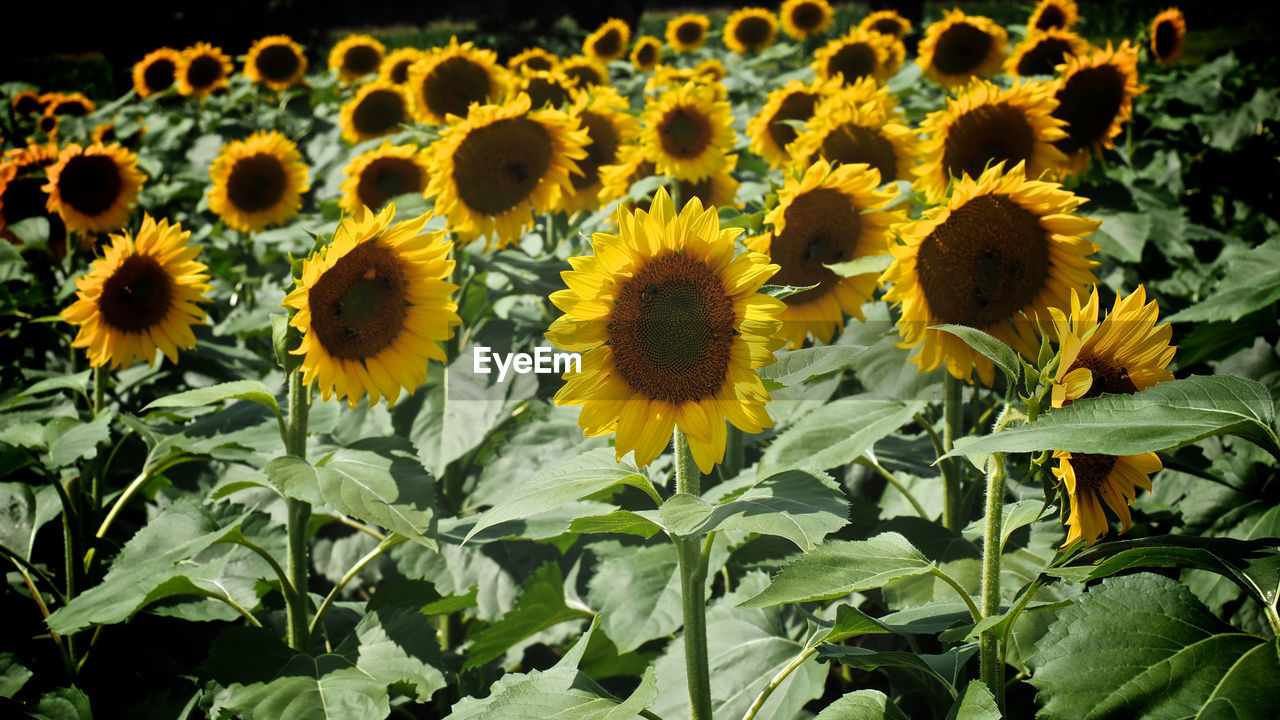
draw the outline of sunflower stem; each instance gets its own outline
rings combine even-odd
[[[1004,486],[1007,474],[1005,453],[992,453],[987,465],[986,499],[982,564],[981,608],[983,619],[1000,614],[1000,588],[1001,544],[1004,497]],[[1001,661],[1000,638],[994,630],[987,630],[980,635],[980,678],[992,692],[999,707],[1003,707],[1003,665]],[[1021,415],[1006,405],[997,419],[991,434],[1000,432]]]
[[[108,379],[101,365],[93,368],[93,379],[94,383],[92,409],[93,417],[96,418],[103,408],[106,383]]]
[[[731,423],[726,423],[726,452],[724,460],[721,464],[721,470],[722,478],[727,481],[737,476],[741,471],[745,463],[744,450],[744,439],[742,431]]]
[[[289,587],[284,588],[286,601],[288,621],[288,641],[291,648],[305,652],[310,647],[310,633],[307,613],[309,578],[308,551],[308,528],[311,512],[310,503],[294,498],[286,498],[288,546],[288,565]],[[290,455],[305,460],[306,449],[310,386],[304,386],[301,372],[296,370],[289,375],[289,419],[286,449]]]
[[[960,516],[959,503],[961,496],[961,480],[965,471],[957,457],[942,462],[943,484],[943,523],[946,528],[958,532],[961,528],[963,520]],[[952,450],[963,420],[963,407],[960,381],[949,373],[945,373],[943,383],[944,427],[943,447],[944,453]]]
[[[685,537],[671,535],[677,550],[681,584],[686,672],[690,701],[690,720],[712,720],[706,619],[705,583],[707,568],[697,535]],[[678,427],[674,432],[676,492],[700,495],[700,471],[693,459],[687,438]]]

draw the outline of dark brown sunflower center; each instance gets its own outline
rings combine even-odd
[[[120,171],[113,158],[103,155],[81,155],[70,159],[60,173],[57,185],[58,192],[63,202],[75,210],[87,216],[97,216],[112,207],[119,197],[123,184]]]
[[[1069,460],[1075,475],[1077,486],[1077,494],[1081,491],[1096,492],[1102,488],[1107,477],[1114,467],[1118,457],[1107,455],[1079,453],[1072,452]]]
[[[814,93],[799,91],[790,94],[783,99],[768,125],[768,131],[772,139],[779,148],[784,148],[795,140],[798,134],[796,129],[782,121],[788,120],[805,121],[809,120],[813,115],[818,96]]]
[[[116,330],[134,333],[142,332],[159,324],[169,312],[173,290],[173,281],[153,257],[142,255],[134,255],[127,258],[104,282],[98,301],[98,307],[104,321]]]
[[[490,92],[490,77],[485,68],[467,58],[458,56],[442,61],[423,81],[423,92],[428,106],[433,112],[442,117],[448,112],[463,118],[467,115],[468,107],[474,102],[484,102]]]
[[[397,62],[392,66],[389,73],[389,77],[392,83],[397,84],[403,84],[407,82],[409,69],[415,61],[411,59],[405,59]]]
[[[209,88],[223,77],[223,65],[219,59],[211,55],[200,55],[189,62],[186,74],[188,83],[194,88],[198,90]]]
[[[300,59],[292,47],[285,45],[272,45],[262,49],[256,58],[256,67],[260,75],[267,80],[279,82],[290,80],[300,67]]]
[[[1062,38],[1050,37],[1042,40],[1021,56],[1016,69],[1017,74],[1024,76],[1037,75],[1054,75],[1056,65],[1064,62],[1064,56],[1071,52],[1071,44]]]
[[[681,198],[688,199],[696,198],[706,207],[714,206],[714,176],[709,176],[696,182],[683,179],[677,181]]]
[[[552,62],[546,57],[538,55],[533,55],[523,60],[522,67],[530,70],[549,71],[552,69]]]
[[[1126,78],[1123,72],[1112,63],[1081,70],[1071,75],[1057,95],[1059,105],[1052,115],[1066,121],[1067,137],[1054,144],[1063,152],[1069,154],[1088,148],[1096,142],[1104,139],[1109,128],[1118,116],[1125,97]]]
[[[618,373],[630,387],[652,399],[677,404],[715,395],[724,383],[731,358],[730,352],[736,332],[732,300],[725,293],[720,277],[704,263],[685,254],[670,254],[655,259],[621,285],[608,326],[608,335]]]
[[[819,188],[796,196],[785,211],[785,231],[774,236],[770,246],[770,259],[781,267],[770,283],[803,287],[818,284],[819,288],[783,299],[788,305],[801,305],[821,299],[832,285],[840,282],[841,278],[825,266],[854,259],[861,233],[860,218],[852,209],[848,199],[843,193],[831,188]]]
[[[400,92],[389,89],[378,89],[370,92],[362,98],[352,113],[352,124],[357,132],[366,136],[376,136],[395,131],[405,121],[408,109]]]
[[[644,43],[638,49],[636,55],[637,64],[644,66],[648,66],[657,62],[660,47],[652,43]]]
[[[176,66],[169,58],[160,58],[147,65],[143,71],[143,80],[146,87],[153,92],[160,92],[172,86],[175,79]]]
[[[833,164],[865,163],[879,170],[882,183],[889,182],[897,179],[897,155],[892,143],[875,129],[849,124],[843,124],[829,133],[824,139],[820,149],[819,154]],[[817,159],[811,157],[811,162]]]
[[[580,190],[600,183],[599,168],[603,165],[614,164],[617,160],[617,154],[620,143],[619,136],[609,119],[599,113],[588,111],[582,114],[581,119],[582,123],[587,129],[590,142],[585,148],[587,157],[578,161],[578,166],[583,174],[579,175],[571,174],[571,181],[575,190]]]
[[[1137,389],[1129,377],[1127,369],[1114,363],[1107,359],[1091,355],[1080,355],[1067,371],[1082,367],[1092,371],[1092,384],[1090,388],[1082,397],[1087,398],[1097,397],[1103,394],[1124,394],[1128,395],[1136,393]]]
[[[426,185],[426,177],[421,168],[410,159],[398,157],[381,157],[369,163],[361,173],[357,189],[357,195],[363,204],[375,210],[380,209],[391,198],[408,193],[415,193],[423,191]]]
[[[1045,30],[1052,28],[1065,28],[1067,23],[1067,17],[1062,8],[1055,4],[1051,3],[1044,7],[1035,25],[1036,29]]]
[[[611,27],[594,40],[593,49],[595,53],[598,57],[611,58],[617,56],[622,49],[622,37],[620,32],[615,28]]]
[[[692,45],[701,42],[703,38],[703,29],[701,24],[694,22],[684,22],[677,26],[675,33],[676,38],[682,45]]]
[[[767,19],[757,16],[749,16],[738,23],[734,30],[734,38],[743,45],[750,49],[757,49],[770,41],[773,29],[772,25]]]
[[[58,128],[59,122],[58,116],[50,114],[41,116],[38,122],[38,126],[41,131],[47,134],[51,134]]]
[[[827,68],[828,75],[833,76],[837,73],[842,73],[845,84],[850,84],[858,78],[872,74],[877,68],[877,57],[874,49],[865,43],[858,42],[845,44],[828,59]]]
[[[901,36],[903,27],[900,22],[892,18],[881,18],[872,24],[870,29],[885,35],[891,35],[897,37]]]
[[[356,45],[347,49],[343,55],[342,68],[351,74],[362,75],[376,71],[381,61],[381,55],[376,48],[368,45]]]
[[[278,157],[267,153],[261,153],[237,160],[231,170],[226,185],[228,198],[234,207],[242,212],[251,213],[265,211],[275,206],[284,195],[288,181],[286,170]]]
[[[931,314],[942,322],[982,328],[993,324],[1032,304],[1047,280],[1050,257],[1046,236],[1037,216],[1007,197],[998,195],[979,195],[951,212],[948,218],[928,235],[919,248],[916,264],[920,282]]]
[[[822,8],[815,3],[805,2],[794,7],[791,12],[791,22],[797,28],[803,31],[812,31],[817,29],[822,23],[825,16]]]
[[[405,278],[397,257],[375,240],[361,243],[337,261],[332,268],[326,270],[310,289],[308,304],[312,314],[311,325],[324,349],[334,358],[360,360],[374,356],[395,341],[403,329],[408,305]]]
[[[73,99],[60,102],[54,106],[51,112],[56,115],[83,116],[89,114],[89,108],[84,102],[78,99]]]
[[[1155,29],[1154,38],[1155,53],[1159,58],[1164,59],[1169,57],[1174,52],[1178,39],[1178,32],[1174,23],[1166,20],[1159,23]]]
[[[565,66],[562,71],[566,76],[577,82],[578,87],[583,88],[595,85],[600,85],[607,84],[607,78],[601,76],[597,68],[584,64],[582,65]]]
[[[24,115],[42,111],[43,107],[39,100],[35,95],[29,94],[24,94],[18,96],[13,102],[13,109],[17,114]]]
[[[979,177],[987,165],[1005,161],[1007,168],[1031,158],[1035,140],[1033,131],[1022,111],[1006,102],[978,107],[956,118],[949,130],[944,144],[942,166],[945,171],[958,178],[967,173],[972,178]]]
[[[987,56],[992,44],[992,37],[981,29],[965,21],[951,26],[941,33],[934,48],[933,65],[940,71],[948,75],[968,75],[979,67]]]
[[[497,215],[513,208],[526,200],[550,167],[553,149],[547,130],[539,123],[526,117],[501,120],[473,130],[463,139],[453,157],[453,178],[462,201],[475,211],[488,215]]]
[[[701,155],[710,143],[712,132],[710,119],[695,109],[681,106],[669,111],[659,125],[659,136],[665,153],[672,157],[683,159],[695,158]]]
[[[536,109],[549,105],[553,107],[559,107],[569,100],[569,90],[553,79],[544,76],[530,78],[525,91],[530,95],[532,109]]]
[[[36,177],[16,177],[4,186],[0,199],[0,226],[11,225],[27,218],[46,214],[47,195],[43,190],[44,181]]]

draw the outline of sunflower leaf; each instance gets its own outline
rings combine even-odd
[[[157,399],[145,407],[142,411],[164,408],[187,408],[211,405],[233,399],[244,400],[257,403],[270,409],[279,418],[280,409],[270,389],[264,383],[248,380],[241,380],[214,385],[183,392]]]
[[[758,369],[757,373],[763,380],[771,380],[780,387],[787,387],[800,384],[812,378],[842,369],[851,364],[856,356],[868,348],[863,345],[828,345],[788,351],[777,352],[775,362]]]
[[[759,292],[777,299],[784,299],[797,294],[817,288],[819,284],[815,284],[807,286],[777,285],[765,285],[760,288]]]
[[[862,394],[836,400],[810,412],[778,436],[766,450],[760,462],[759,473],[761,477],[793,467],[805,466],[826,469],[839,467],[857,460],[878,442],[912,420],[925,404],[922,398],[905,403],[869,394]]]
[[[859,690],[846,694],[829,705],[820,712],[814,720],[908,720],[908,716],[899,709],[893,700],[878,690]]]
[[[1207,321],[1237,321],[1256,310],[1274,305],[1280,298],[1280,240],[1272,240],[1239,256],[1227,264],[1224,279],[1212,294],[1194,305],[1166,318],[1170,322]]]
[[[843,262],[826,265],[824,266],[840,277],[853,277],[866,274],[880,274],[892,264],[893,256],[888,254],[870,255]]]
[[[742,603],[743,607],[765,607],[787,603],[834,599],[848,594],[877,588],[899,579],[931,573],[935,566],[901,534],[889,532],[861,541],[829,541],[807,552],[780,569],[768,587],[758,594]]]
[[[355,447],[341,449],[314,467],[320,495],[328,505],[357,519],[374,523],[405,536],[430,549],[436,549],[437,521],[434,480],[415,455],[400,449],[373,451]],[[302,493],[308,481],[307,474],[295,465],[289,475],[294,481],[292,487]]]
[[[1016,352],[1006,344],[981,330],[963,325],[945,324],[930,327],[930,329],[939,330],[954,335],[962,340],[973,349],[989,359],[1003,372],[1011,386],[1015,386],[1020,376],[1021,363]]]

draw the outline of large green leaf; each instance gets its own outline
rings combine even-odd
[[[59,515],[62,507],[58,498],[57,489],[49,485],[32,486],[25,483],[0,483],[0,544],[27,560],[31,558],[37,533],[43,525]]]
[[[1035,671],[1030,682],[1038,689],[1045,719],[1093,720],[1141,718],[1145,720],[1222,717],[1238,720],[1268,720],[1280,714],[1280,694],[1258,689],[1280,687],[1280,663],[1277,658],[1277,641],[1240,633],[1220,621],[1181,584],[1160,576],[1145,573],[1106,579],[1063,612],[1040,643],[1032,662]]]
[[[1001,720],[1001,715],[994,698],[986,684],[979,680],[973,680],[966,687],[965,691],[947,715],[947,720]]]
[[[773,387],[785,387],[801,383],[813,377],[836,371],[848,366],[858,354],[865,350],[865,346],[847,345],[832,345],[777,352],[775,363],[760,368],[757,372],[762,379],[774,383]]]
[[[111,413],[103,412],[92,421],[85,423],[77,423],[56,436],[48,438],[49,461],[52,467],[62,467],[70,465],[80,460],[95,457],[99,443],[105,442],[110,436]],[[46,427],[46,436],[48,436],[52,424]]]
[[[423,467],[417,457],[403,450],[383,449],[379,452],[345,447],[315,465],[320,495],[328,505],[355,518],[376,524],[403,535],[428,548],[436,549],[435,487],[433,478]]]
[[[570,607],[566,604],[564,582],[559,566],[554,563],[548,563],[537,570],[527,579],[514,607],[498,621],[486,628],[474,637],[467,649],[464,667],[478,667],[499,656],[518,643],[540,631],[566,621],[590,617],[590,613],[581,608]]]
[[[600,626],[621,652],[630,652],[645,642],[674,633],[683,623],[677,553],[673,545],[665,540],[659,543],[641,546],[625,545],[612,541],[591,544],[591,550],[599,560],[589,583],[587,601],[600,612]]]
[[[836,468],[857,460],[877,442],[912,420],[912,416],[923,408],[924,400],[916,400],[906,403],[869,394],[864,394],[833,401],[807,414],[777,437],[766,450],[761,460],[758,473],[762,477],[793,467]]]
[[[832,599],[852,593],[880,587],[892,581],[931,572],[935,566],[908,541],[898,533],[884,533],[863,541],[830,541],[813,549],[781,568],[767,588],[744,603],[744,607],[764,607],[786,603]]]
[[[351,657],[355,657],[356,667],[385,686],[393,686],[422,702],[428,702],[434,692],[447,684],[442,670],[443,660],[436,638],[436,630],[426,614],[405,608],[385,607],[368,611],[357,625],[354,631],[336,652]]]
[[[93,714],[89,697],[82,691],[75,687],[69,687],[56,689],[43,695],[37,704],[32,716],[37,720],[92,720]]]
[[[1280,298],[1280,240],[1272,240],[1245,253],[1227,263],[1224,272],[1224,279],[1211,295],[1197,303],[1165,319],[1170,322],[1209,321],[1236,321],[1255,310],[1274,305]]]
[[[5,652],[0,654],[0,698],[12,698],[34,674],[17,660],[13,653]]]
[[[814,720],[909,720],[908,716],[904,714],[890,698],[878,690],[859,690],[846,694],[823,709]]]
[[[261,382],[246,380],[240,380],[194,389],[157,399],[144,408],[144,412],[148,410],[167,408],[187,408],[211,405],[233,399],[255,402],[268,408],[278,416],[280,411],[274,396],[269,388]]]
[[[1016,384],[1021,374],[1021,362],[1016,352],[1003,342],[981,330],[963,325],[945,324],[931,327],[955,336],[993,362],[1004,374],[1011,386]]]
[[[1032,423],[978,438],[961,440],[949,455],[979,456],[997,452],[1028,452],[1051,450],[1118,455],[1132,455],[1178,447],[1213,435],[1232,434],[1253,442],[1280,460],[1280,441],[1276,433],[1273,401],[1267,389],[1255,381],[1225,375],[1221,376],[1197,376],[1159,384],[1132,395],[1109,395],[1078,400],[1069,407],[1053,410]]]

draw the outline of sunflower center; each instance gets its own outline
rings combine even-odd
[[[897,21],[891,18],[882,18],[871,24],[871,29],[882,34],[895,36],[896,37],[900,35],[902,30],[901,24]]]
[[[522,66],[527,69],[534,70],[549,71],[553,68],[549,58],[534,55],[527,58],[523,61]]]
[[[725,381],[736,331],[733,304],[725,292],[719,276],[704,263],[685,254],[672,253],[655,259],[620,286],[608,327],[609,339],[618,373],[630,387],[652,399],[677,404],[715,395]]]
[[[250,213],[264,211],[276,205],[284,195],[287,182],[287,173],[280,160],[272,154],[261,153],[237,160],[232,168],[227,181],[227,195],[232,204],[240,211]]]
[[[379,89],[368,92],[353,110],[352,123],[357,132],[366,136],[376,136],[392,132],[404,121],[407,109],[400,93],[390,89]]]
[[[125,259],[103,284],[98,304],[103,320],[114,329],[124,332],[139,333],[158,325],[169,312],[174,282],[154,258],[144,255],[134,255]]]
[[[41,131],[47,134],[51,134],[58,128],[59,120],[57,115],[42,115],[38,122],[38,125]]]
[[[443,61],[423,80],[423,91],[428,107],[436,114],[443,117],[448,113],[462,117],[466,117],[469,106],[474,102],[484,102],[488,96],[490,88],[490,77],[485,68],[464,57],[456,56]]]
[[[1064,128],[1068,136],[1054,144],[1067,155],[1085,149],[1103,138],[1119,113],[1125,97],[1126,76],[1113,64],[1106,64],[1078,71],[1071,75],[1057,95],[1060,104],[1053,113],[1054,117],[1064,120],[1069,124]]]
[[[1064,62],[1064,58],[1071,50],[1071,44],[1062,38],[1050,37],[1041,41],[1021,56],[1016,69],[1017,74],[1022,76],[1039,75],[1054,75],[1056,65]]]
[[[12,225],[24,219],[46,214],[47,195],[42,188],[45,182],[35,177],[23,177],[19,176],[6,184],[0,197],[0,226]]]
[[[1098,454],[1076,453],[1072,452],[1069,460],[1074,473],[1077,485],[1077,492],[1082,491],[1097,492],[1102,488],[1117,460],[1116,456]]]
[[[380,54],[375,47],[364,45],[357,45],[347,49],[343,56],[342,67],[350,73],[362,75],[375,71],[379,66],[381,59]]]
[[[659,133],[662,145],[667,155],[681,159],[695,158],[701,155],[710,143],[711,135],[711,126],[707,117],[693,109],[685,107],[677,107],[665,116],[659,126]]]
[[[588,86],[606,84],[607,80],[601,76],[597,69],[588,65],[564,66],[563,73],[569,78],[575,80],[580,88],[590,87]]]
[[[414,60],[407,59],[396,62],[391,68],[388,76],[393,84],[401,85],[407,83],[409,69],[413,64]]]
[[[574,189],[578,191],[600,183],[599,168],[603,165],[612,164],[616,162],[620,139],[613,125],[608,118],[598,113],[588,111],[582,114],[581,121],[588,131],[589,143],[585,148],[587,157],[578,161],[578,166],[583,174],[570,176]]]
[[[973,178],[979,177],[988,165],[1003,161],[1010,167],[1031,157],[1035,141],[1034,133],[1022,112],[1017,108],[1006,103],[978,106],[957,118],[951,126],[944,144],[942,166],[950,174],[958,178],[966,173]]]
[[[256,62],[257,69],[261,76],[268,80],[275,81],[283,81],[291,79],[300,66],[300,60],[292,47],[285,45],[272,45],[265,48],[257,55]]]
[[[56,115],[81,116],[87,115],[89,111],[88,107],[81,101],[77,99],[61,102],[55,105],[51,112]]]
[[[851,124],[844,124],[832,131],[824,138],[819,154],[830,162],[844,164],[865,163],[879,170],[882,183],[889,182],[897,179],[897,154],[891,142],[874,129]],[[811,157],[811,162],[817,159]]]
[[[381,208],[391,198],[408,193],[420,192],[425,189],[426,179],[420,167],[410,159],[398,157],[383,157],[374,160],[362,171],[357,188],[357,194],[363,204],[375,210]]]
[[[991,36],[979,28],[966,22],[962,22],[953,25],[943,31],[938,38],[933,57],[933,65],[941,72],[950,75],[967,75],[979,67],[989,52],[992,42]]]
[[[526,91],[530,96],[532,108],[541,108],[546,106],[559,107],[569,99],[569,93],[567,89],[557,82],[547,77],[533,77],[528,82]]]
[[[87,216],[96,216],[111,208],[118,198],[123,183],[115,159],[104,155],[82,155],[70,159],[62,170],[57,183],[58,192],[63,201],[79,212]]]
[[[858,78],[870,75],[875,71],[877,64],[877,57],[874,49],[865,43],[846,43],[828,59],[827,68],[828,75],[833,76],[837,73],[842,73],[846,84],[850,84]]]
[[[502,120],[470,131],[460,144],[453,158],[453,176],[460,198],[473,210],[488,215],[497,215],[513,208],[525,201],[544,176],[551,164],[553,150],[550,137],[542,125],[526,116]]]
[[[174,82],[176,69],[175,64],[167,58],[162,58],[154,61],[145,67],[143,71],[143,80],[147,88],[153,92],[157,92],[170,88]]]
[[[739,22],[734,31],[734,37],[743,45],[750,49],[755,49],[769,42],[773,26],[767,19],[757,16],[750,16]]]
[[[795,128],[781,121],[789,120],[808,121],[813,115],[815,106],[818,98],[817,94],[802,91],[792,93],[783,99],[768,126],[768,131],[771,137],[778,147],[785,149],[787,145],[794,141],[798,134]]]
[[[949,217],[926,237],[918,251],[917,266],[920,281],[930,312],[942,322],[982,328],[1004,319],[1032,303],[1048,278],[1049,251],[1045,233],[1037,216],[1007,197],[998,195],[979,195],[951,212]]]
[[[202,55],[192,59],[187,68],[187,80],[193,88],[202,89],[210,87],[223,77],[223,65],[219,59],[210,55]]]
[[[1093,380],[1090,389],[1081,397],[1088,398],[1097,397],[1103,394],[1123,394],[1130,395],[1136,393],[1137,389],[1129,377],[1127,369],[1114,363],[1107,359],[1091,355],[1080,355],[1067,371],[1082,367],[1091,371]]]
[[[820,188],[795,196],[785,212],[784,232],[774,235],[770,247],[770,256],[781,268],[771,281],[775,284],[803,287],[819,284],[814,290],[783,299],[789,305],[805,304],[821,299],[829,288],[842,279],[825,265],[851,260],[856,252],[861,234],[860,219],[843,193],[831,188]]]
[[[822,22],[824,18],[824,14],[822,8],[815,3],[801,3],[793,8],[791,15],[792,24],[797,28],[803,31],[811,31],[817,28]]]
[[[326,351],[335,358],[362,360],[373,356],[394,342],[403,329],[408,306],[405,276],[395,254],[375,241],[360,243],[321,275],[309,291],[309,305],[312,315],[312,328]]]
[[[1052,28],[1065,28],[1067,23],[1067,18],[1061,7],[1051,3],[1044,8],[1039,17],[1035,26],[1036,29],[1045,30]]]
[[[13,103],[13,109],[15,113],[23,115],[30,114],[42,110],[42,106],[39,100],[36,96],[27,94],[17,96]]]
[[[651,43],[642,44],[636,55],[636,60],[638,65],[647,66],[656,63],[658,59],[657,55],[659,47]]]
[[[593,48],[596,55],[600,57],[612,57],[618,54],[621,49],[622,38],[620,32],[615,28],[611,27],[598,37],[593,44]]]
[[[695,44],[701,41],[703,36],[703,30],[700,24],[693,22],[686,22],[677,26],[675,33],[677,40],[684,45],[690,45]]]
[[[1173,22],[1169,21],[1162,21],[1157,26],[1155,32],[1155,49],[1156,55],[1160,58],[1165,58],[1172,54],[1177,42],[1177,30]]]

